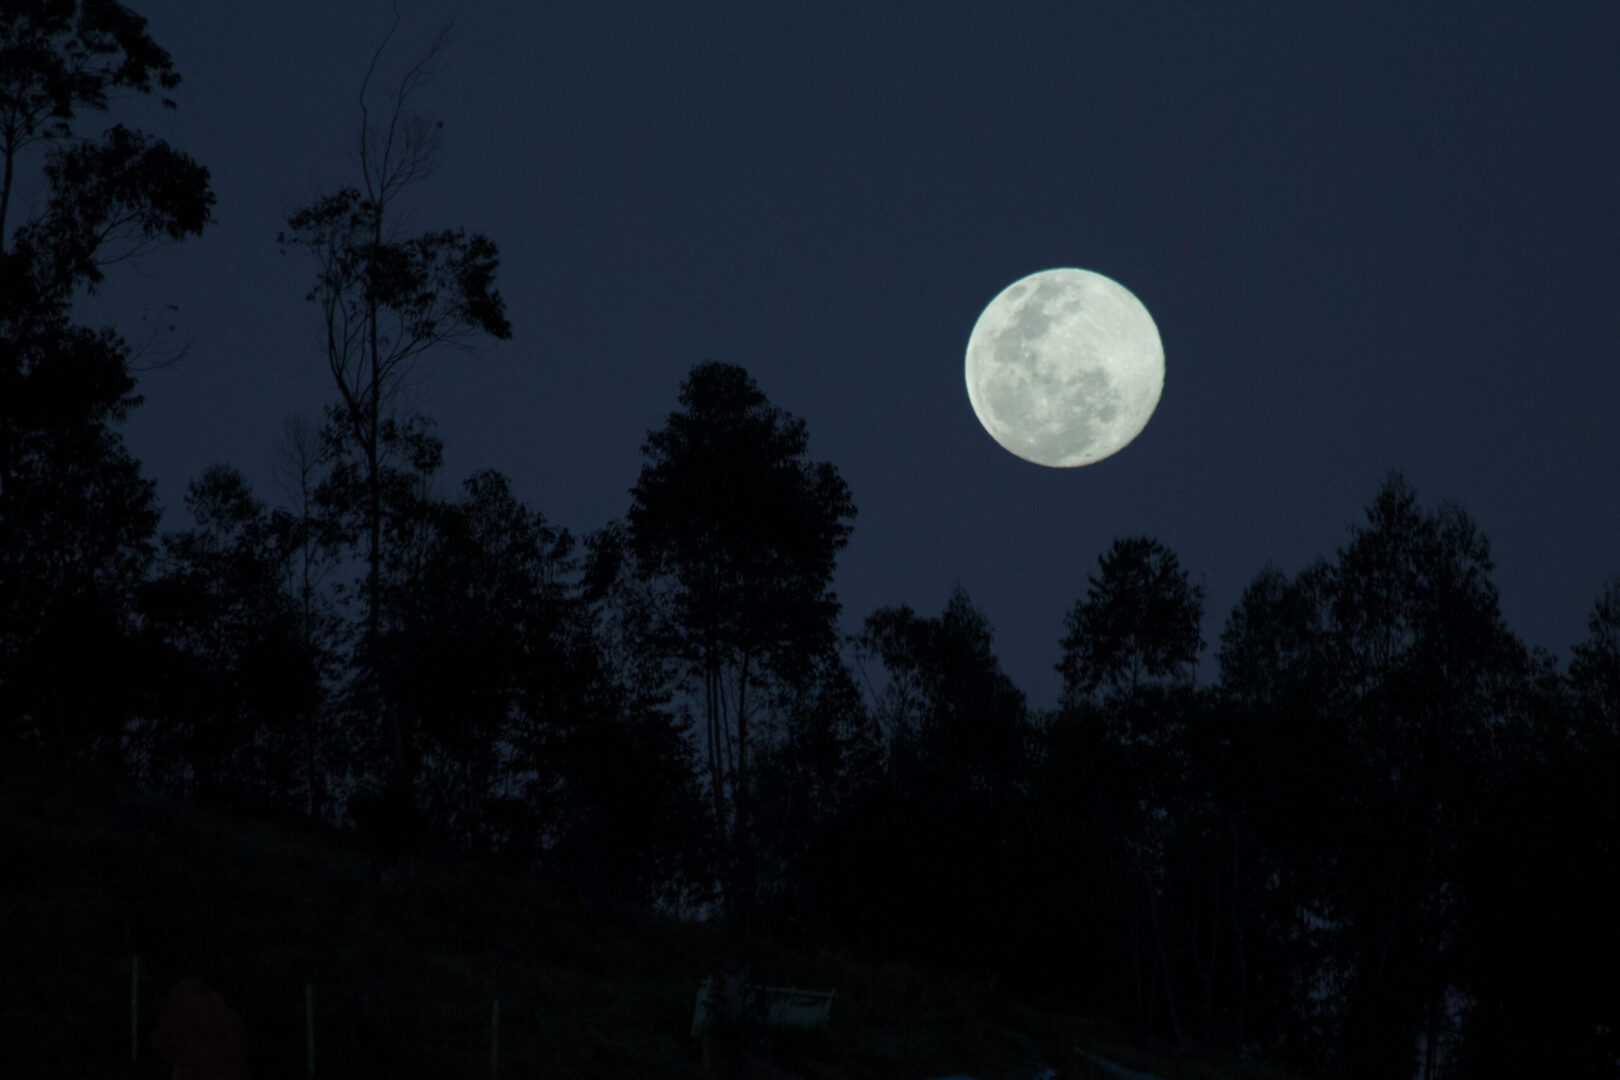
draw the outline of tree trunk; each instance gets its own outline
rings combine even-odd
[[[318,759],[318,709],[310,708],[306,715],[306,738],[308,789],[308,811],[309,819],[312,824],[318,824],[322,821],[324,794]]]
[[[1144,997],[1141,940],[1140,912],[1132,905],[1130,924],[1130,939],[1132,970],[1134,978],[1136,1013],[1139,1020],[1146,1020],[1146,1007]]]
[[[704,669],[704,699],[709,771],[719,854],[718,863],[724,918],[728,924],[734,924],[738,891],[729,838],[734,831],[728,818],[725,791],[725,762],[723,748],[723,723],[720,676],[712,645],[706,649]]]
[[[750,658],[745,654],[741,662],[736,715],[737,731],[737,774],[733,792],[735,816],[735,831],[733,842],[739,865],[739,884],[746,931],[751,939],[756,928],[756,889],[752,827],[750,821],[748,749],[747,684]]]
[[[1232,827],[1233,846],[1232,853],[1232,897],[1229,911],[1234,940],[1237,983],[1237,1003],[1235,1017],[1235,1029],[1238,1046],[1242,1049],[1244,1038],[1246,983],[1245,948],[1239,904],[1241,837],[1235,823]]]
[[[1207,963],[1201,954],[1199,940],[1202,915],[1202,883],[1199,879],[1201,874],[1195,862],[1191,877],[1191,890],[1194,902],[1193,916],[1190,922],[1191,932],[1191,953],[1195,969],[1204,987],[1203,1022],[1206,1031],[1213,1020],[1214,1006],[1214,976],[1218,951],[1220,885],[1218,878],[1218,869],[1213,870],[1215,910],[1211,916],[1210,953]]]
[[[1150,879],[1147,886],[1148,892],[1147,906],[1158,960],[1163,983],[1174,1042],[1179,1047],[1183,1042],[1183,1034],[1175,997],[1174,987],[1156,909],[1156,904]]]
[[[14,180],[14,156],[17,151],[14,145],[8,145],[4,151],[3,177],[0,177],[0,255],[5,253],[5,228]]]

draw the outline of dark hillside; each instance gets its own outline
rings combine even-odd
[[[197,976],[221,993],[246,1021],[256,1078],[305,1076],[304,986],[312,983],[317,1075],[397,1078],[489,1075],[492,1002],[500,998],[499,1076],[700,1077],[705,1073],[702,1049],[689,1038],[696,986],[713,952],[705,927],[643,920],[623,923],[587,914],[534,879],[445,862],[424,864],[411,882],[379,884],[371,858],[354,838],[206,811],[55,771],[29,756],[0,760],[0,856],[8,870],[0,901],[0,959],[10,977],[0,981],[0,1045],[6,1077],[167,1077],[150,1041],[163,997],[182,977]],[[712,1075],[842,1078],[969,1074],[988,1080],[1025,1080],[1041,1062],[1070,1066],[1063,1076],[1087,1075],[1060,1055],[1078,1043],[1167,1077],[1260,1075],[1171,1062],[1132,1051],[1097,1022],[1041,1015],[987,989],[893,965],[872,966],[830,953],[804,955],[783,949],[773,955],[773,979],[786,984],[838,988],[830,1029],[810,1038],[713,1043],[708,1068]],[[131,957],[139,952],[139,1062],[130,1065]]]

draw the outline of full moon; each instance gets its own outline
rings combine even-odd
[[[1145,427],[1162,394],[1165,355],[1155,323],[1143,304],[1130,291],[1104,275],[1082,269],[1058,268],[1036,272],[1009,285],[989,303],[974,325],[966,350],[965,376],[972,409],[988,433],[1006,450],[1033,463],[1053,467],[1083,466],[1110,456],[1129,444]]]

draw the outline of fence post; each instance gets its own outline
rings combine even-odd
[[[313,1077],[315,1073],[315,1056],[313,1030],[313,999],[312,982],[306,980],[306,1033],[307,1067],[308,1075]]]
[[[491,1034],[491,1080],[495,1080],[498,1068],[498,1036],[500,1011],[498,997],[493,1002]]]
[[[138,993],[139,957],[138,953],[132,955],[131,1001],[130,1014],[130,1037],[131,1059],[132,1064],[137,1063],[138,1055]]]

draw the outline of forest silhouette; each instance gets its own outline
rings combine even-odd
[[[990,623],[959,587],[936,615],[888,606],[846,636],[832,581],[857,508],[835,465],[808,457],[806,428],[733,363],[693,366],[663,427],[650,433],[623,518],[579,539],[518,499],[500,472],[475,471],[451,499],[430,494],[444,451],[429,416],[399,411],[398,381],[447,341],[509,337],[492,239],[451,229],[395,238],[389,200],[430,171],[433,129],[364,116],[360,181],[297,212],[280,238],[291,267],[314,268],[310,317],[323,331],[334,397],[320,425],[288,428],[285,501],[267,504],[229,464],[214,465],[187,486],[188,527],[162,533],[154,485],[122,442],[119,425],[140,402],[124,337],[73,322],[73,297],[133,251],[202,234],[214,206],[207,169],[162,141],[121,126],[84,138],[74,125],[124,91],[169,93],[180,78],[139,17],[112,3],[76,4],[0,5],[0,152],[0,744],[205,805],[356,833],[389,875],[445,853],[540,872],[602,911],[711,919],[727,930],[718,964],[746,970],[764,939],[824,944],[984,979],[1051,1008],[1113,1014],[1147,1039],[1208,1047],[1325,1077],[1611,1075],[1620,1059],[1620,820],[1620,577],[1601,589],[1567,666],[1516,638],[1501,616],[1487,541],[1460,506],[1426,506],[1398,474],[1383,479],[1342,547],[1296,574],[1258,567],[1213,646],[1216,680],[1197,683],[1205,598],[1171,550],[1151,537],[1123,536],[1103,553],[1053,648],[1064,691],[1055,709],[1033,710],[997,661]],[[47,195],[35,217],[15,221],[14,176],[38,145]]]

